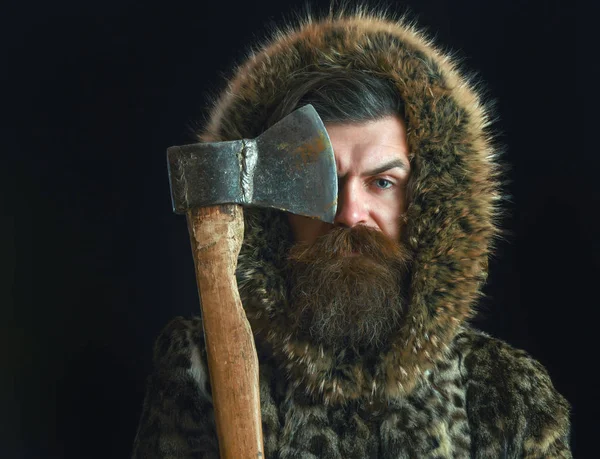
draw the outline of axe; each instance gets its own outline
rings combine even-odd
[[[257,206],[273,208],[333,223],[337,205],[337,176],[333,150],[326,130],[314,107],[306,105],[287,116],[256,138],[213,143],[199,143],[168,148],[167,154],[173,211],[178,214],[186,214],[200,299],[220,456],[224,459],[264,458],[260,404],[258,359],[251,329],[240,300],[235,273],[244,233],[243,206]]]

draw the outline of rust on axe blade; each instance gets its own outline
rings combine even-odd
[[[256,138],[212,143],[198,143],[168,148],[167,154],[173,211],[178,214],[185,214],[189,209],[227,203],[275,208],[333,223],[337,208],[337,173],[333,149],[323,122],[312,105],[306,105],[288,115]]]

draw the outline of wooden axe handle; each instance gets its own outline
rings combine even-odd
[[[193,253],[197,281],[200,297],[216,425],[221,459],[264,458],[260,403],[258,361],[252,331],[241,304],[235,276],[237,261],[243,238],[244,225],[242,207],[237,205],[220,205],[212,207],[197,208],[188,212],[187,217]]]

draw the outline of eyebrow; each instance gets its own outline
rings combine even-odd
[[[408,171],[408,167],[404,160],[399,159],[395,159],[378,167],[369,171],[367,171],[362,174],[363,176],[376,175],[387,171],[394,168],[399,168],[405,171]]]
[[[394,168],[399,168],[404,171],[408,171],[409,167],[407,166],[406,162],[399,158],[390,161],[376,168],[362,173],[361,176],[368,176],[377,175],[387,171]],[[338,180],[344,180],[347,174],[342,175],[338,175]]]
[[[395,168],[397,167],[405,171],[408,171],[408,167],[405,162],[400,159],[395,159],[393,160],[373,169],[366,171],[361,174],[364,177],[370,175],[377,175]],[[342,175],[337,178],[345,178]]]

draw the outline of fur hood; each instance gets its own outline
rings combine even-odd
[[[253,52],[237,70],[213,108],[206,129],[197,136],[203,141],[223,141],[257,136],[264,130],[268,117],[286,93],[290,74],[310,70],[326,72],[336,68],[360,69],[394,82],[404,102],[412,172],[408,189],[409,203],[402,240],[413,254],[406,318],[387,349],[367,358],[344,351],[338,353],[302,340],[294,334],[286,314],[286,280],[283,275],[286,254],[291,242],[290,228],[282,212],[262,209],[247,209],[245,236],[237,272],[242,300],[255,335],[259,354],[273,358],[294,385],[310,396],[334,405],[359,398],[384,398],[404,396],[412,392],[422,375],[450,352],[455,338],[470,317],[486,276],[487,262],[496,229],[496,205],[499,199],[496,156],[488,130],[489,116],[478,92],[453,61],[410,24],[364,13],[307,20],[300,25],[278,33],[266,44]]]

